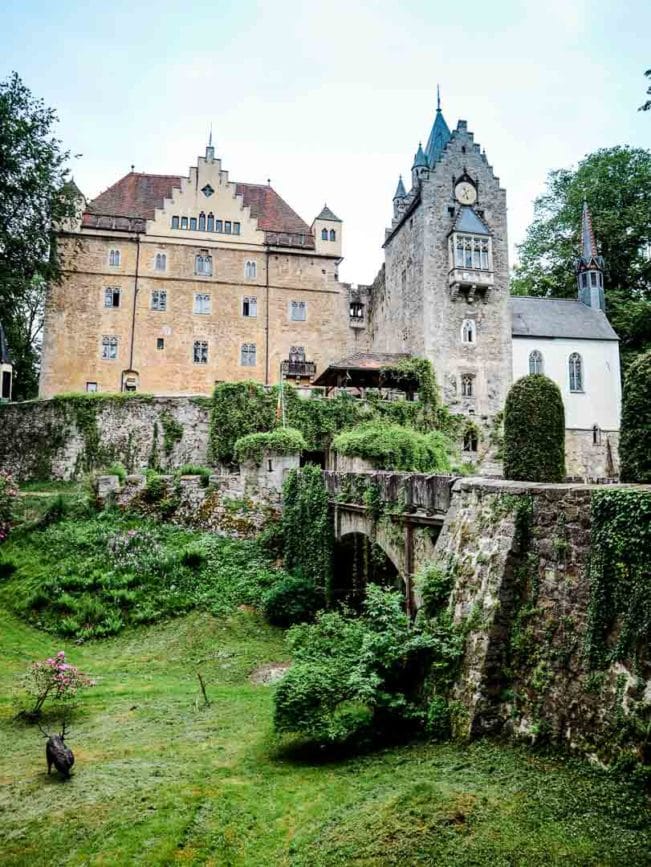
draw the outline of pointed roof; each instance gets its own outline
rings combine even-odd
[[[8,342],[1,322],[0,325],[0,363],[5,364],[12,364],[11,356],[10,355]]]
[[[400,175],[397,187],[393,199],[401,199],[406,197],[406,192],[402,178],[402,175]]]
[[[471,207],[466,206],[462,206],[458,213],[453,227],[453,231],[464,232],[477,235],[490,235],[490,231],[485,223]]]
[[[422,144],[420,141],[419,144],[418,149],[414,157],[414,160],[412,168],[425,167],[430,167],[426,156],[422,148]]]
[[[325,205],[320,213],[315,219],[327,220],[337,222],[343,222],[328,208],[327,204],[323,204]]]
[[[437,85],[437,106],[435,118],[425,150],[425,153],[430,167],[433,168],[440,157],[451,136],[450,130],[442,114],[440,103],[440,93]]]
[[[588,260],[598,255],[591,217],[587,203],[584,199],[582,214],[582,258]]]

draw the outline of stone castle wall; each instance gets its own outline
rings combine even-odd
[[[53,478],[66,480],[79,477],[85,471],[102,467],[119,460],[131,473],[150,465],[174,468],[184,464],[205,465],[208,461],[209,423],[209,406],[200,399],[116,395],[99,398],[67,398],[0,405],[0,466],[12,472],[20,480]]]

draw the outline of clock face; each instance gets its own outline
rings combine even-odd
[[[467,181],[462,181],[455,186],[455,196],[460,203],[466,205],[471,205],[475,203],[477,199],[477,192],[473,184]]]

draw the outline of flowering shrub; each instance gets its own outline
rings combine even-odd
[[[156,538],[153,532],[146,529],[129,529],[129,530],[112,534],[107,541],[107,549],[115,569],[138,572],[158,572],[165,561],[165,552],[163,547]]]
[[[80,689],[95,686],[95,681],[80,671],[77,667],[66,662],[65,651],[59,651],[56,656],[34,662],[24,680],[24,685],[27,691],[35,700],[34,706],[30,712],[30,716],[38,717],[46,700],[62,702],[68,702],[72,700]]]
[[[13,515],[13,502],[17,496],[18,490],[11,475],[7,471],[0,470],[0,544],[4,541],[8,535],[11,527]]]

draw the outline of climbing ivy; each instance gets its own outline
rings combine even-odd
[[[269,432],[248,434],[235,442],[234,450],[236,459],[240,462],[250,460],[260,465],[265,452],[271,452],[278,455],[284,455],[300,453],[307,447],[301,432],[293,428],[279,428]]]
[[[317,467],[309,465],[299,470],[290,470],[283,487],[283,504],[282,525],[284,544],[284,566],[290,572],[312,581],[316,589],[327,596],[331,596],[333,529],[329,514],[328,498],[321,470]]]
[[[371,460],[377,469],[426,472],[446,472],[450,470],[449,454],[453,446],[446,436],[439,431],[435,431],[425,434],[403,426],[375,421],[360,425],[351,430],[342,432],[334,438],[332,446],[339,454]]]
[[[235,441],[248,434],[269,431],[274,427],[274,395],[252,380],[239,383],[222,383],[217,386],[213,396],[210,423],[210,457],[213,462],[231,463],[235,459]]]
[[[165,455],[169,458],[176,443],[180,442],[183,436],[183,425],[171,416],[169,412],[166,411],[161,414],[160,420],[163,431],[163,447]]]
[[[439,396],[435,373],[431,362],[425,358],[411,357],[402,360],[394,365],[383,367],[381,373],[385,375],[390,374],[399,381],[416,381],[418,385],[419,402],[430,412],[434,411],[439,403]]]
[[[630,489],[614,489],[594,492],[591,499],[592,524],[589,569],[590,597],[587,639],[588,660],[593,668],[603,667],[615,661],[624,660],[637,667],[643,662],[651,640],[651,494],[645,491]]]

